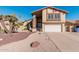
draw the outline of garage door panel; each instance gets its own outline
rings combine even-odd
[[[61,24],[57,24],[59,25],[45,25],[45,32],[61,32]]]

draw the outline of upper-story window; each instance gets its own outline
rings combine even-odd
[[[48,19],[49,21],[52,20],[60,21],[60,14],[56,13],[54,14],[48,14]]]

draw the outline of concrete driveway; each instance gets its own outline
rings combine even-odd
[[[9,51],[14,52],[25,52],[23,51],[28,52],[30,51],[31,53],[31,51],[36,52],[75,52],[79,51],[79,33],[57,33],[53,32],[51,33],[39,33],[41,34],[37,33],[34,33],[30,35],[30,36],[23,40],[11,43],[1,46],[0,45],[0,49],[1,53],[3,51],[11,52]],[[40,43],[35,47],[32,47],[31,44],[33,42],[36,41]]]

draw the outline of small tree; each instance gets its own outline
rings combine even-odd
[[[4,28],[4,32],[7,33],[10,31],[6,28],[4,21],[5,21],[5,16],[4,15],[0,15],[0,22],[3,28]]]
[[[10,33],[15,32],[15,27],[18,20],[15,16],[11,15],[6,15],[5,17],[10,23],[10,30],[9,31]]]

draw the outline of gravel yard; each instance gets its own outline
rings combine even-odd
[[[26,38],[30,35],[30,32],[21,32],[19,33],[14,33],[4,34],[0,34],[0,46],[3,45],[14,42],[22,40]]]

